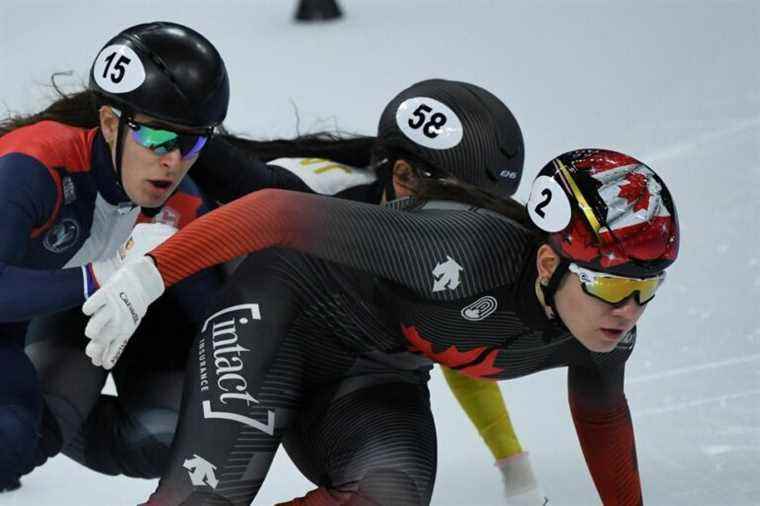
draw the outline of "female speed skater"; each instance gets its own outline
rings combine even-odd
[[[77,307],[128,258],[148,251],[205,209],[196,185],[184,178],[214,130],[226,116],[229,97],[227,73],[219,53],[200,33],[178,24],[157,22],[130,27],[107,42],[93,61],[89,89],[58,100],[39,114],[7,118],[0,126],[0,199],[3,203],[0,226],[4,241],[0,251],[0,362],[8,378],[0,389],[0,490],[19,487],[19,477],[71,444],[99,395],[107,374],[82,359],[84,321],[76,317]],[[116,375],[123,403],[109,403],[113,431],[127,441],[138,439],[144,444],[130,454],[117,454],[115,460],[124,459],[121,471],[138,476],[160,472],[145,469],[154,449],[167,453],[177,416],[173,417],[168,437],[143,432],[143,418],[165,417],[156,392],[161,389],[163,371],[148,371],[144,359],[132,364],[144,366],[139,374],[127,364]],[[189,313],[203,313],[206,294],[221,284],[212,274],[201,276],[172,294]],[[30,340],[24,354],[24,339]]]
[[[229,135],[214,137],[190,172],[203,191],[218,202],[225,203],[262,188],[278,188],[329,195],[345,199],[377,204],[416,194],[416,188],[424,189],[429,181],[443,176],[475,186],[479,190],[499,196],[511,196],[519,186],[524,158],[523,138],[519,125],[510,111],[499,99],[485,89],[469,83],[439,79],[428,79],[414,84],[396,95],[386,106],[381,116],[377,137],[340,138],[326,135],[303,136],[292,140],[257,141]],[[545,500],[533,472],[528,453],[523,450],[512,425],[499,388],[495,383],[471,378],[443,366],[444,376],[458,400],[490,449],[502,474],[507,500],[516,506],[543,505]],[[450,121],[462,121],[460,126],[448,126],[462,131],[461,139],[449,146],[443,144],[434,123],[441,120],[441,114],[429,112],[422,98],[448,108]],[[398,114],[407,114],[406,129],[399,127]],[[408,135],[415,125],[421,130],[420,136]],[[427,126],[422,121],[422,115],[429,115]]]
[[[604,504],[638,505],[642,501],[632,424],[623,388],[624,366],[636,342],[636,324],[678,255],[679,235],[676,208],[664,182],[648,166],[625,154],[601,149],[580,149],[556,157],[538,173],[526,206],[473,193],[464,185],[437,178],[436,201],[423,194],[382,207],[278,190],[264,190],[244,197],[195,221],[144,257],[121,268],[82,308],[91,318],[85,333],[92,339],[86,351],[96,365],[113,367],[142,313],[168,287],[199,269],[251,252],[215,303],[194,344],[171,461],[148,505],[249,504],[256,495],[284,433],[298,435],[299,467],[321,487],[291,504],[429,504],[435,472],[435,433],[419,365],[409,365],[407,352],[477,378],[509,379],[556,367],[567,367],[570,408],[590,472]],[[451,199],[440,197],[454,186]]]

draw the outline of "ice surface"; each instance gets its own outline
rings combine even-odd
[[[526,199],[529,181],[545,162],[560,152],[579,147],[608,147],[628,152],[651,164],[666,179],[678,203],[683,235],[681,257],[641,323],[636,351],[629,362],[627,392],[633,414],[646,505],[760,505],[760,322],[760,226],[760,73],[757,52],[760,47],[760,8],[755,1],[630,1],[342,0],[346,20],[331,25],[298,26],[291,23],[296,1],[182,0],[105,2],[5,0],[0,3],[0,101],[12,111],[31,111],[43,104],[50,91],[44,88],[52,71],[75,70],[75,82],[84,82],[91,59],[102,43],[124,26],[159,19],[175,20],[197,28],[215,42],[226,60],[232,81],[232,99],[228,125],[235,131],[268,138],[328,128],[371,133],[386,101],[413,81],[434,76],[472,81],[493,91],[509,105],[523,126],[527,150],[525,179],[518,196]],[[561,369],[502,384],[518,433],[532,455],[541,483],[556,506],[599,504],[582,457],[567,408],[565,374]],[[503,505],[500,479],[485,448],[436,373],[432,386],[440,449],[434,505]],[[155,482],[99,476],[60,456],[24,479],[22,490],[0,496],[0,505],[134,505],[146,499]],[[303,494],[310,486],[280,453],[255,504],[269,504]]]

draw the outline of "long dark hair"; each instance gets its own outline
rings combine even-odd
[[[4,135],[19,128],[47,120],[53,121],[80,128],[93,128],[99,126],[98,103],[96,96],[91,90],[87,89],[67,95],[58,87],[55,81],[56,73],[51,77],[52,87],[58,98],[46,108],[40,112],[24,115],[16,115],[12,114],[5,118],[0,120],[0,136]]]
[[[230,133],[222,126],[218,135],[247,155],[267,161],[279,158],[298,157],[324,158],[360,168],[369,167],[377,173],[378,178],[384,181],[392,177],[392,168],[397,160],[407,160],[417,173],[416,184],[411,188],[418,200],[452,200],[494,211],[534,230],[524,205],[510,198],[495,195],[453,178],[435,178],[435,169],[410,154],[387,148],[378,137],[324,132],[297,136],[291,139],[257,140]],[[56,85],[55,74],[51,77],[52,87],[59,98],[41,112],[27,115],[12,115],[0,121],[0,137],[13,130],[45,120],[50,120],[81,128],[93,128],[99,126],[98,97],[89,89],[67,94]],[[434,177],[425,177],[431,171]]]
[[[375,171],[378,178],[382,181],[388,181],[392,176],[392,169],[397,160],[406,160],[417,173],[415,185],[411,189],[418,200],[448,200],[460,202],[491,210],[503,215],[525,226],[531,226],[525,207],[513,199],[495,195],[464,182],[450,177],[436,178],[435,170],[411,154],[387,148],[379,137],[323,132],[299,136],[292,139],[279,139],[266,141],[249,139],[223,130],[221,136],[228,142],[250,156],[266,161],[282,158],[311,157],[328,159],[356,167]],[[432,173],[434,177],[424,176],[425,172]]]
[[[385,146],[382,139],[378,139],[373,147],[372,158],[374,164],[378,166],[377,170],[379,177],[392,177],[393,167],[398,160],[404,160],[410,165],[415,173],[414,182],[409,187],[417,199],[422,201],[437,200],[448,200],[460,202],[499,213],[536,232],[540,232],[534,226],[530,220],[525,206],[512,198],[494,194],[478,187],[445,174],[441,174],[436,168],[412,154]]]
[[[299,136],[292,139],[257,140],[238,135],[234,135],[222,127],[219,134],[222,138],[245,153],[266,162],[279,158],[323,158],[359,168],[370,165],[372,148],[376,140],[376,137],[356,135],[341,135],[329,132],[320,132]]]

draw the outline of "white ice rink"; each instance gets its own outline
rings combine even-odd
[[[226,61],[233,85],[228,127],[258,137],[294,136],[298,122],[301,133],[331,128],[372,134],[384,103],[411,82],[432,76],[470,81],[488,88],[507,103],[521,123],[526,141],[526,169],[519,197],[526,199],[530,180],[546,161],[564,151],[580,147],[608,147],[630,153],[650,164],[667,180],[678,205],[683,235],[680,259],[670,271],[668,282],[642,319],[636,351],[628,362],[626,389],[634,421],[646,505],[760,506],[760,138],[760,4],[757,0],[587,1],[509,0],[340,0],[347,16],[341,23],[299,27],[290,22],[296,0],[170,0],[102,2],[75,0],[3,0],[0,4],[0,104],[17,113],[37,110],[50,94],[44,86],[53,71],[74,70],[74,82],[85,82],[91,59],[106,40],[125,26],[164,18],[194,26],[216,44]],[[537,472],[553,506],[600,504],[583,460],[569,413],[564,369],[501,384],[522,442],[531,451]],[[439,441],[439,468],[433,505],[479,506],[504,505],[500,480],[488,453],[436,371],[431,387]],[[24,479],[22,490],[0,496],[1,506],[135,505],[146,499],[156,482],[99,476],[59,456]],[[255,504],[265,505],[302,495],[310,487],[281,452]]]

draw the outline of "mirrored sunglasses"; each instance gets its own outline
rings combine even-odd
[[[611,304],[617,304],[634,295],[639,305],[644,305],[653,299],[657,290],[665,279],[665,271],[656,276],[642,279],[625,277],[590,270],[571,263],[568,269],[579,277],[583,291],[589,295]]]
[[[210,138],[210,132],[205,134],[178,132],[165,129],[139,122],[128,116],[124,119],[131,131],[131,136],[139,145],[148,149],[158,156],[162,156],[179,148],[182,159],[186,160],[197,156]],[[112,108],[115,115],[121,118],[121,112]]]

